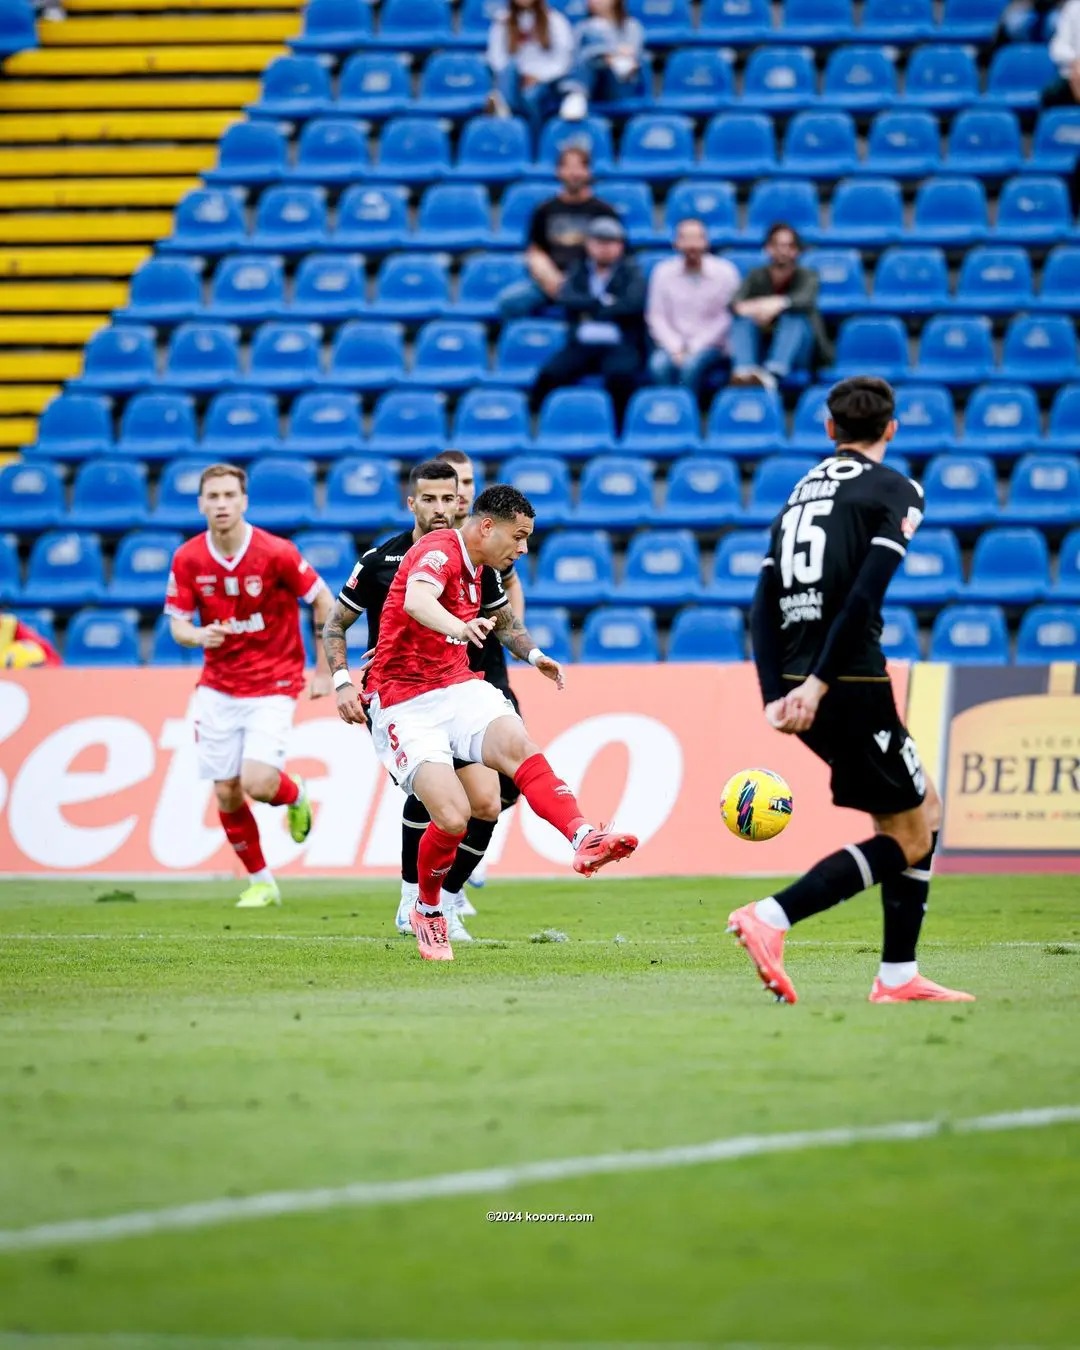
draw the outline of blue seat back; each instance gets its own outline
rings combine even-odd
[[[586,619],[582,636],[581,658],[583,662],[614,663],[628,662],[639,663],[659,661],[659,645],[655,617],[650,609],[615,606],[600,606],[590,612]]]
[[[930,660],[959,664],[1007,664],[1009,655],[1008,635],[1004,615],[999,606],[956,605],[948,607],[939,613],[933,624],[930,647]]]
[[[1017,640],[1016,659],[1018,664],[1048,664],[1054,662],[1080,660],[1080,607],[1040,605],[1031,608],[1023,615]]]
[[[732,607],[689,607],[676,614],[671,627],[667,657],[669,661],[692,662],[736,662],[745,659],[745,627],[741,611]]]
[[[87,609],[76,614],[69,625],[64,645],[64,660],[70,666],[125,666],[138,664],[140,660],[138,628],[133,614],[115,610]]]

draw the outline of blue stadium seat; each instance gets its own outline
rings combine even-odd
[[[668,194],[665,209],[665,223],[672,234],[679,220],[691,216],[701,220],[705,224],[710,241],[714,246],[738,238],[735,191],[732,183],[711,181],[677,183]]]
[[[629,245],[634,248],[667,242],[667,231],[658,231],[653,224],[654,201],[650,187],[646,183],[608,180],[602,184],[603,198],[617,213],[627,234]]]
[[[900,427],[898,446],[904,454],[920,457],[952,448],[955,443],[954,426],[955,412],[951,395],[943,386],[911,383],[902,385],[896,390],[896,404],[895,415]]]
[[[542,604],[560,604],[572,609],[586,608],[611,598],[613,590],[614,565],[610,539],[606,533],[598,531],[567,530],[549,537],[541,548],[537,567],[536,578],[529,591],[530,601]]]
[[[831,45],[836,42],[848,41],[856,36],[852,0],[785,0],[781,25],[781,31],[785,42]]]
[[[886,175],[896,178],[921,178],[937,171],[941,165],[940,131],[937,119],[931,114],[923,111],[897,110],[878,114],[872,122],[867,142],[867,156],[861,167],[867,173]]]
[[[1060,177],[1030,175],[1011,179],[1005,184],[999,197],[994,237],[1003,241],[1027,244],[1054,244],[1074,231],[1068,189]]]
[[[796,114],[789,122],[784,141],[782,168],[785,173],[813,178],[834,179],[857,170],[859,164],[854,123],[846,112],[811,111]]]
[[[298,390],[318,381],[321,374],[321,354],[322,328],[318,324],[271,322],[262,325],[255,333],[251,345],[249,370],[246,379],[252,386],[285,391]]]
[[[559,189],[557,182],[512,182],[507,188],[502,198],[499,209],[500,225],[493,238],[496,247],[520,248],[524,246],[528,230],[536,207],[556,194]]]
[[[881,644],[887,659],[894,661],[920,661],[922,656],[917,619],[910,609],[894,605],[889,605],[882,608],[882,623]]]
[[[276,317],[285,309],[285,279],[282,258],[274,256],[242,254],[225,257],[218,263],[212,279],[208,318],[255,323]]]
[[[1071,173],[1080,154],[1080,107],[1048,109],[1040,113],[1032,142],[1029,168],[1035,173]]]
[[[487,181],[511,182],[533,171],[528,129],[520,118],[501,118],[489,116],[477,116],[469,120],[464,126],[458,148],[457,162],[454,172],[457,177]]]
[[[812,454],[820,458],[831,450],[833,444],[824,432],[824,423],[828,413],[826,402],[829,391],[828,385],[816,385],[806,389],[800,394],[794,413],[790,448],[798,452]]]
[[[1041,445],[1039,409],[1036,395],[1030,386],[1018,384],[994,384],[980,387],[974,391],[965,408],[963,436],[964,449],[971,452],[1006,458],[1017,457],[1023,452]]]
[[[929,660],[960,665],[1003,665],[1009,662],[1008,636],[1004,615],[1000,607],[987,605],[953,605],[942,610],[934,621],[931,634]]]
[[[951,173],[981,176],[999,176],[1015,172],[1024,163],[1019,122],[1014,113],[1007,109],[969,109],[960,112],[954,120],[949,133],[946,169]]]
[[[202,654],[198,649],[181,647],[172,637],[169,616],[161,613],[155,621],[151,636],[148,664],[154,666],[193,666],[201,663]]]
[[[385,0],[380,7],[379,31],[373,42],[395,50],[425,50],[446,45],[452,41],[452,21],[450,7],[446,0]]]
[[[994,38],[1007,0],[945,0],[941,24],[942,35],[953,41],[984,42]]]
[[[986,102],[1017,108],[1038,108],[1043,91],[1057,76],[1056,66],[1050,59],[1046,44],[1010,43],[1000,48],[992,57],[988,76]]]
[[[554,176],[558,157],[562,150],[572,145],[590,150],[594,172],[606,173],[613,172],[614,154],[610,123],[607,119],[593,116],[579,121],[566,121],[560,118],[549,119],[542,131],[535,163],[527,165],[526,172],[536,176]],[[530,158],[526,148],[525,159]]]
[[[470,320],[451,319],[429,322],[419,330],[414,350],[413,366],[405,378],[409,384],[452,390],[465,389],[480,381],[487,374],[488,358],[486,334],[483,324]]]
[[[855,375],[872,374],[891,381],[904,379],[908,372],[907,332],[901,321],[896,317],[854,318],[843,321],[840,327],[836,349],[836,362],[831,378],[840,379]]]
[[[1051,407],[1047,441],[1056,450],[1080,453],[1080,385],[1072,384],[1060,389],[1055,396]]]
[[[382,128],[377,169],[372,171],[376,176],[394,183],[425,183],[442,178],[450,168],[449,135],[437,119],[418,116],[403,116],[390,119]]]
[[[895,180],[872,180],[855,178],[839,183],[832,198],[830,227],[827,233],[828,242],[839,244],[851,243],[872,246],[894,243],[904,237],[903,201],[900,186]]]
[[[732,531],[722,539],[716,550],[711,578],[707,591],[709,600],[720,603],[748,607],[753,598],[761,568],[761,564],[769,545],[768,530],[743,530]]]
[[[460,10],[458,31],[456,35],[456,44],[461,46],[484,47],[488,40],[492,22],[500,8],[498,0],[464,0]]]
[[[197,391],[209,392],[240,381],[239,332],[230,324],[191,321],[180,326],[174,331],[168,347],[162,384]]]
[[[905,103],[927,107],[942,111],[952,111],[976,102],[979,96],[978,73],[974,58],[965,47],[942,44],[928,44],[914,50],[906,70],[904,97]]]
[[[810,458],[800,455],[778,455],[762,461],[754,475],[749,499],[742,518],[749,524],[769,524],[782,507],[796,484],[814,465]]]
[[[713,114],[716,108],[732,101],[734,93],[734,78],[732,64],[719,50],[685,48],[672,53],[664,68],[659,106],[668,111],[699,115]]]
[[[883,48],[872,46],[848,46],[835,48],[825,66],[822,89],[822,102],[828,105],[859,113],[876,112],[892,106],[898,99],[898,78],[895,64]]]
[[[412,321],[421,321],[442,315],[450,306],[449,282],[446,261],[440,257],[419,253],[402,253],[385,258],[381,264],[376,278],[374,299],[366,309],[374,317]]]
[[[898,247],[887,250],[879,259],[874,278],[873,308],[890,313],[934,313],[946,308],[950,304],[948,268],[943,250],[934,247],[920,248]]]
[[[492,319],[499,316],[498,298],[506,287],[528,280],[527,267],[520,256],[488,253],[473,256],[466,259],[461,271],[455,313],[462,317]]]
[[[329,370],[323,381],[333,387],[361,390],[379,390],[392,386],[404,378],[404,344],[402,330],[398,324],[353,321],[338,328],[331,350]]]
[[[565,608],[555,607],[529,606],[528,626],[536,641],[543,651],[562,664],[570,664],[573,660],[572,639],[569,616]]]
[[[172,235],[158,243],[158,249],[193,254],[215,253],[245,247],[248,239],[240,202],[234,192],[228,189],[199,188],[189,192],[181,199],[176,212]]]
[[[185,258],[153,257],[144,262],[132,276],[128,305],[117,311],[117,317],[137,322],[156,323],[170,323],[193,317],[200,312],[202,305],[202,288],[200,270],[196,264]]]
[[[622,528],[651,523],[654,514],[653,501],[653,479],[651,467],[637,459],[623,456],[599,455],[586,464],[581,480],[578,506],[573,518],[576,525],[610,528]],[[546,446],[543,436],[537,439]]]
[[[645,530],[632,538],[626,554],[623,579],[616,592],[618,600],[633,604],[647,604],[666,608],[689,604],[704,598],[704,588],[701,581],[701,560],[697,538],[690,529],[673,530]]]
[[[287,55],[277,57],[264,69],[260,98],[247,109],[255,117],[304,119],[321,115],[333,108],[333,95],[329,71],[317,57]]]
[[[672,466],[668,478],[665,503],[658,517],[666,525],[714,528],[719,523],[737,520],[741,514],[741,489],[738,471],[732,459],[692,454],[677,461]]]
[[[66,664],[75,667],[108,667],[137,665],[140,661],[137,615],[128,612],[103,609],[84,609],[73,617],[65,637],[63,657]]]
[[[975,384],[992,377],[995,372],[990,321],[983,317],[938,315],[930,319],[921,335],[918,361],[914,371],[915,378],[949,384]]]
[[[892,603],[916,605],[940,605],[963,595],[963,578],[960,549],[956,537],[950,529],[936,528],[922,528],[908,545],[906,554],[888,589],[888,598]]]
[[[538,519],[545,527],[564,524],[571,518],[572,510],[570,474],[565,461],[553,456],[519,456],[506,461],[500,470],[500,481],[512,485],[527,496],[536,510]],[[530,628],[533,622],[530,612]]]
[[[1068,312],[1075,306],[1075,298],[1080,292],[1080,247],[1061,245],[1051,250],[1044,261],[1040,292],[1035,304],[1037,308],[1060,312]]]
[[[654,663],[660,660],[659,642],[654,615],[650,609],[619,606],[600,606],[588,614],[582,632],[581,658],[583,662],[602,663]]]
[[[248,481],[249,515],[254,524],[274,532],[291,531],[311,523],[315,519],[314,466],[309,459],[275,456],[256,461],[251,468]]]
[[[199,453],[208,457],[208,461],[223,460],[230,462],[247,459],[281,450],[278,428],[278,408],[276,399],[269,393],[244,390],[236,390],[218,394],[209,403],[204,421],[202,442],[198,446]],[[187,447],[179,447],[175,453],[181,453]]]
[[[312,120],[305,125],[299,137],[296,163],[289,176],[298,182],[317,183],[348,183],[365,176],[371,164],[371,156],[367,136],[356,121],[338,117]]]
[[[632,396],[627,409],[621,444],[622,450],[627,454],[651,458],[666,458],[700,449],[699,414],[695,401],[687,390],[662,388],[638,389]]]
[[[295,399],[290,410],[288,433],[282,448],[286,454],[312,457],[319,460],[334,459],[343,455],[359,453],[364,446],[359,398],[354,394],[323,390],[309,390]]]
[[[1027,455],[1018,462],[1013,472],[1005,515],[1009,520],[1037,523],[1043,525],[1070,525],[1080,518],[1080,462],[1075,455],[1047,453]]]
[[[743,91],[743,102],[747,107],[780,112],[795,111],[810,105],[816,101],[817,75],[812,58],[804,49],[793,47],[761,47],[751,53],[744,72]]]
[[[784,223],[796,229],[805,241],[814,242],[819,236],[820,207],[817,184],[805,180],[771,181],[766,180],[755,183],[751,190],[747,209],[746,226],[739,239],[747,243],[758,243],[763,241],[769,228],[776,223]]]
[[[76,383],[88,390],[97,389],[119,392],[135,390],[152,382],[156,372],[155,333],[152,328],[128,324],[116,324],[99,330],[89,339],[84,352],[83,372]]]
[[[354,256],[314,253],[302,258],[295,277],[292,304],[288,312],[290,318],[305,318],[334,321],[355,317],[364,310],[366,283],[360,260]]]
[[[727,45],[755,45],[760,42],[767,42],[775,35],[768,0],[703,0],[700,17],[700,25],[691,39],[710,44]]]
[[[728,387],[718,393],[710,408],[706,431],[705,449],[714,454],[752,458],[786,449],[787,445],[782,408],[775,394],[753,387]]]
[[[361,51],[350,56],[345,63],[339,77],[337,99],[333,110],[340,115],[368,118],[385,118],[408,112],[412,105],[408,68],[406,61],[395,55],[366,51]]]
[[[5,605],[20,601],[22,594],[21,569],[18,556],[16,536],[9,534],[0,534],[0,592],[3,596]]]
[[[188,532],[205,527],[205,521],[198,509],[199,480],[202,472],[213,460],[201,456],[177,458],[164,466],[158,487],[157,502],[149,523],[156,528],[178,529]]]
[[[648,180],[676,178],[695,171],[694,134],[693,122],[682,114],[637,114],[628,121],[622,137],[617,168],[622,175],[639,176]]]
[[[1076,331],[1072,319],[1061,316],[1014,317],[1010,322],[1004,338],[1002,364],[998,373],[1000,379],[1046,385],[1065,384],[1079,375]]]
[[[434,392],[396,390],[382,395],[375,405],[368,448],[373,452],[389,457],[405,457],[417,460],[429,458],[443,450],[448,443],[445,398]]]
[[[698,170],[702,175],[723,179],[753,179],[774,173],[778,166],[776,139],[773,119],[765,113],[721,113],[712,118],[706,127]],[[708,183],[680,184],[672,189],[672,194],[691,191],[702,192],[724,190],[725,195],[731,192],[731,184],[714,180]],[[725,233],[735,234],[734,201],[732,196],[731,218],[722,221]],[[671,196],[666,214],[667,221],[672,221]]]
[[[48,531],[36,539],[31,550],[26,579],[21,598],[25,605],[65,609],[100,602],[104,596],[104,573],[100,543],[96,535],[63,531]]]
[[[1033,280],[1030,258],[1026,250],[1017,248],[978,247],[966,252],[962,263],[954,305],[982,313],[1012,313],[1031,306],[1033,299]]]
[[[860,251],[853,248],[814,249],[803,256],[803,264],[817,272],[820,284],[818,307],[824,313],[853,314],[868,307],[867,285]]]
[[[17,462],[0,467],[0,529],[28,532],[50,528],[61,523],[65,515],[64,489],[61,477],[56,467],[48,461],[34,462]]]
[[[267,252],[305,252],[326,246],[328,240],[326,192],[323,188],[279,186],[267,189],[260,198],[255,215],[255,228],[249,242],[251,248]]]
[[[28,3],[21,3],[17,0],[10,0],[0,15],[0,56],[5,56],[27,48],[37,46],[37,39],[34,11]]]
[[[1016,663],[1042,665],[1064,661],[1075,662],[1080,660],[1080,606],[1037,605],[1028,610],[1022,618],[1017,641]]]
[[[1009,605],[1026,604],[1043,598],[1050,589],[1050,573],[1049,554],[1045,536],[1042,531],[1028,527],[999,527],[985,532],[976,540],[967,592],[972,601],[1001,603]]]
[[[197,434],[194,403],[188,394],[148,391],[131,397],[125,406],[121,421],[117,453],[142,461],[164,460],[182,454],[193,452]]]
[[[595,453],[613,452],[616,444],[614,414],[610,398],[606,391],[590,388],[562,388],[554,391],[547,396],[540,411],[536,434],[537,450],[569,457],[585,457]]]
[[[932,0],[866,0],[857,34],[863,42],[906,43],[931,39],[937,35]]]
[[[558,321],[523,319],[510,322],[502,328],[496,347],[495,370],[490,378],[493,383],[526,388],[532,384],[540,367],[557,351],[566,344],[566,325]]]
[[[324,581],[333,594],[337,593],[348,579],[356,558],[356,545],[351,535],[343,531],[309,530],[295,534],[293,541],[303,557]]]
[[[38,423],[37,439],[30,451],[33,455],[68,461],[111,452],[113,448],[113,434],[109,401],[103,396],[89,393],[65,392],[52,399],[45,408]]]
[[[1074,529],[1063,540],[1059,553],[1058,579],[1054,587],[1053,594],[1055,598],[1080,600],[1080,529]]]
[[[110,603],[141,608],[160,608],[164,596],[173,555],[182,542],[182,535],[176,531],[137,530],[124,536],[117,548],[112,570],[112,578],[107,591],[107,598]]]
[[[366,45],[373,36],[372,6],[365,0],[312,0],[305,10],[303,33],[292,39],[292,46],[298,50],[317,51],[351,51]]]
[[[739,610],[732,607],[708,608],[701,606],[693,606],[682,610],[674,616],[670,632],[667,659],[672,662],[739,662],[744,660],[746,650],[744,617]]]
[[[451,443],[472,458],[498,458],[532,448],[526,395],[520,391],[482,388],[467,391],[458,403],[455,413]]]
[[[491,90],[491,74],[483,60],[474,53],[440,51],[432,55],[426,62],[420,80],[419,101],[427,113],[443,116],[468,116],[482,112]]]
[[[375,253],[387,251],[408,245],[410,237],[407,215],[407,191],[399,187],[358,185],[346,189],[340,198],[337,210],[337,220],[330,241],[333,246]]]
[[[276,182],[288,172],[288,144],[281,130],[275,124],[253,121],[235,122],[224,133],[219,143],[217,165],[203,175],[211,183],[252,185]]]
[[[983,239],[989,230],[987,201],[984,185],[974,178],[950,178],[943,177],[928,180],[920,186],[916,198],[912,239],[921,243],[966,245]]]
[[[474,184],[443,184],[428,188],[421,199],[416,230],[411,242],[418,249],[447,250],[462,250],[488,247],[491,243],[491,203],[486,187]]]
[[[344,528],[357,531],[399,528],[412,519],[402,505],[397,470],[381,459],[364,457],[343,459],[334,465],[327,478],[325,506],[319,517],[319,525]]]

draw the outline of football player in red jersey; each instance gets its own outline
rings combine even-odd
[[[258,828],[246,798],[286,807],[292,839],[302,843],[312,828],[311,807],[303,780],[283,772],[296,698],[306,689],[310,698],[332,693],[332,680],[319,642],[315,675],[306,681],[304,651],[299,622],[299,600],[312,606],[316,631],[320,631],[332,604],[329,590],[291,542],[250,525],[246,520],[246,473],[236,466],[216,463],[202,471],[198,508],[207,519],[208,531],[182,544],[173,558],[165,606],[174,639],[182,646],[204,649],[204,664],[194,699],[196,741],[201,777],[213,779],[220,818],[227,838],[251,877],[237,907],[257,908],[280,903],[278,886],[263,857]]]
[[[511,777],[533,810],[560,831],[574,845],[574,870],[589,876],[607,863],[629,856],[639,843],[634,836],[595,829],[586,820],[570,788],[558,779],[505,694],[469,667],[468,644],[481,646],[492,631],[513,655],[529,662],[561,689],[565,680],[559,663],[543,653],[507,603],[489,618],[480,616],[482,572],[488,567],[503,572],[526,553],[536,514],[528,500],[514,488],[498,484],[481,493],[462,528],[433,530],[409,549],[394,577],[382,612],[378,642],[366,682],[376,752],[397,783],[422,799],[432,818],[421,839],[419,855],[419,898],[409,916],[422,956],[428,959],[454,959],[440,902],[442,880],[450,867],[470,817],[469,799],[453,768],[454,759],[483,764]],[[352,682],[347,668],[333,676],[338,687]]]

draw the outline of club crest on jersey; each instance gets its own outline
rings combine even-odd
[[[418,566],[429,568],[434,571],[439,571],[448,563],[449,559],[447,554],[440,550],[431,550],[424,555],[419,561]]]
[[[226,576],[224,579],[224,588],[226,596],[239,596],[239,580],[234,576]]]
[[[351,588],[355,587],[359,579],[360,574],[362,570],[362,564],[358,561],[355,565],[346,584],[346,588]]]
[[[260,595],[262,590],[262,578],[258,576],[248,576],[244,578],[244,587],[246,594],[250,597],[254,598]]]

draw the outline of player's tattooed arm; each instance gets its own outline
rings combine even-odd
[[[331,674],[348,668],[346,633],[359,616],[357,612],[345,604],[338,598],[334,602],[322,629],[322,642]]]
[[[495,612],[493,631],[502,645],[520,660],[526,661],[530,651],[538,645],[529,632],[523,620],[515,614],[511,605],[507,603]]]

